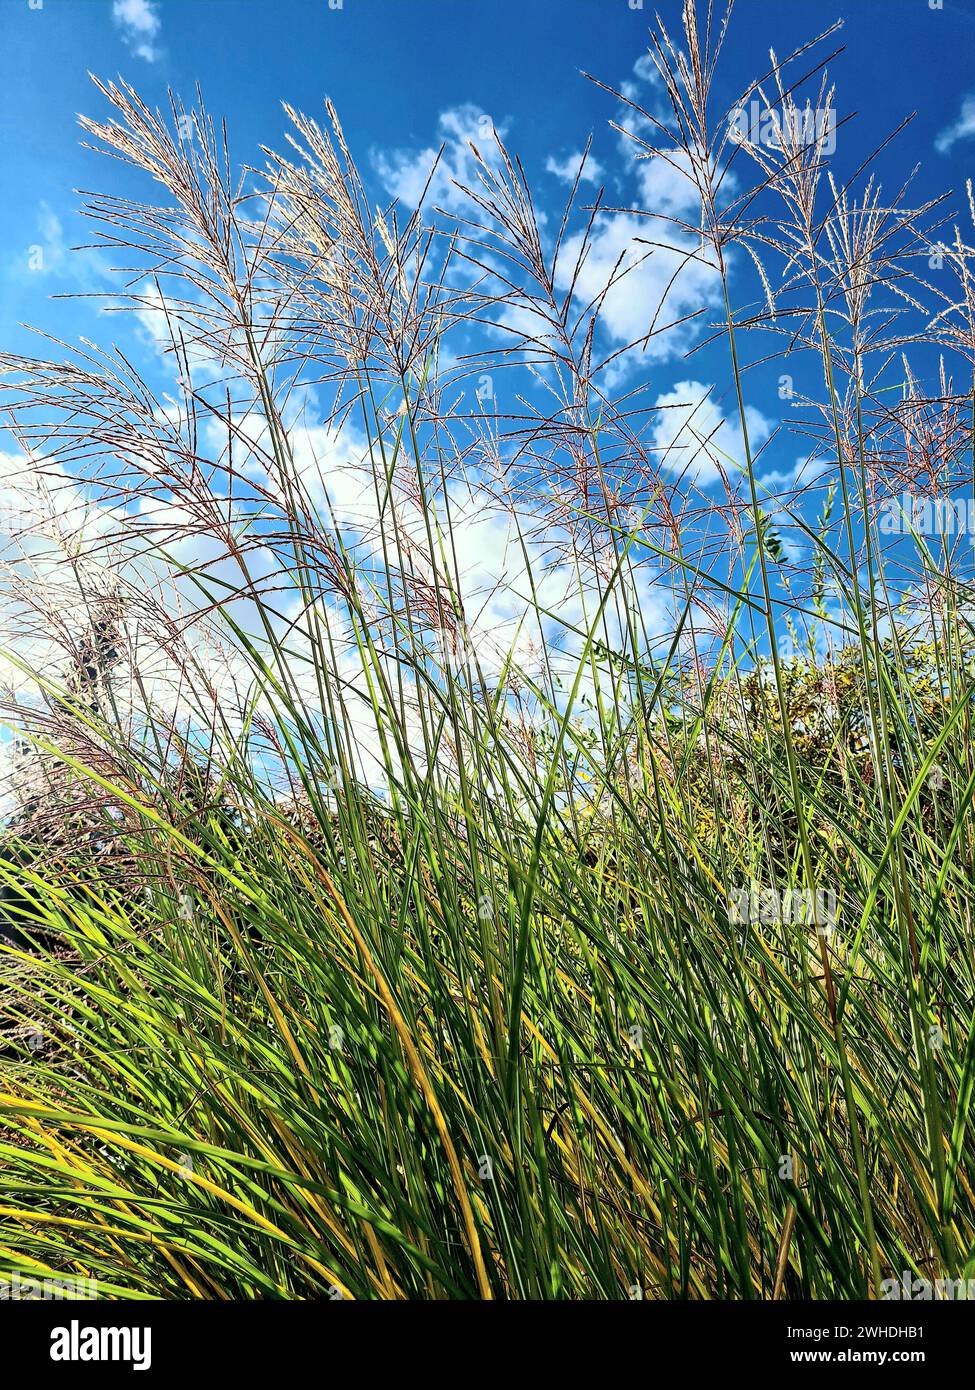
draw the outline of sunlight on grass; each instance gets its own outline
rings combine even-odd
[[[961,232],[942,251],[959,284],[934,306],[923,275],[940,208],[888,206],[867,174],[850,190],[831,183],[832,94],[819,75],[829,34],[747,88],[734,109],[766,113],[757,131],[713,108],[719,37],[686,6],[680,42],[660,29],[651,48],[673,119],[634,111],[639,151],[694,192],[648,214],[646,241],[593,298],[585,266],[599,215],[578,209],[578,178],[562,228],[540,227],[523,169],[498,138],[484,143],[462,217],[371,207],[333,110],[324,126],[294,112],[290,152],[241,177],[204,108],[153,114],[128,87],[98,84],[115,115],[83,122],[89,139],[152,178],[156,204],[92,194],[88,214],[126,271],[110,309],[136,312],[173,372],[172,393],[151,390],[119,349],[0,360],[7,419],[53,501],[31,543],[38,582],[5,566],[21,636],[4,717],[17,739],[0,870],[4,887],[0,1101],[0,1270],[94,1280],[102,1297],[435,1299],[842,1298],[881,1296],[888,1278],[975,1278],[969,1126],[975,1070],[973,626],[959,550],[911,515],[891,550],[888,500],[918,489],[948,499],[971,462],[975,301]],[[691,400],[648,442],[646,404],[612,392],[620,354],[598,361],[597,315],[669,229],[717,308],[730,385],[727,417]],[[763,481],[748,367],[802,351],[817,364],[823,399],[806,403],[815,469],[782,498]],[[928,398],[904,359],[916,343],[955,357]],[[68,676],[44,672],[30,644],[65,631]],[[755,301],[735,303],[729,261],[755,266]],[[665,306],[633,350],[684,326]]]

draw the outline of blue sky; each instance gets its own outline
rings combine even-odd
[[[105,110],[86,73],[133,81],[150,105],[162,102],[170,85],[189,102],[198,81],[212,112],[227,119],[238,159],[257,160],[260,143],[279,145],[286,124],[279,105],[284,100],[316,116],[326,95],[333,98],[354,151],[367,169],[384,155],[436,146],[444,134],[442,113],[473,106],[504,126],[537,189],[539,204],[554,209],[562,189],[545,164],[580,148],[590,131],[608,182],[621,175],[621,156],[607,122],[615,113],[612,100],[578,75],[583,68],[613,86],[632,78],[633,65],[643,52],[654,6],[631,10],[629,0],[347,0],[336,10],[323,0],[42,0],[0,1],[0,47],[5,59],[0,115],[5,190],[0,206],[0,295],[5,347],[24,347],[26,340],[11,324],[24,319],[64,334],[86,325],[85,310],[47,304],[47,294],[75,287],[61,248],[86,239],[73,189],[121,185],[122,171],[81,147],[75,114]],[[919,116],[886,159],[892,179],[916,160],[924,164],[917,191],[961,190],[975,163],[975,103],[968,108],[970,131],[942,154],[934,148],[939,135],[963,118],[965,97],[975,92],[975,4],[946,0],[939,11],[918,0],[738,0],[722,65],[728,91],[760,70],[771,46],[781,55],[837,18],[845,20],[837,42],[847,50],[833,64],[840,114],[858,113],[843,129],[836,162],[860,158],[914,108]],[[31,246],[50,243],[47,275],[24,274]],[[678,6],[663,0],[662,13],[675,23]]]
[[[149,378],[160,369],[154,346],[133,322],[100,317],[94,304],[51,299],[53,295],[111,290],[105,254],[72,256],[67,248],[89,238],[74,189],[146,196],[147,186],[119,164],[82,147],[76,113],[105,116],[106,106],[87,74],[131,81],[150,106],[163,105],[170,86],[190,104],[198,82],[212,116],[226,119],[238,163],[261,163],[260,146],[283,147],[283,100],[316,117],[330,96],[377,205],[397,196],[408,202],[441,141],[446,141],[445,173],[470,174],[466,142],[487,116],[521,158],[543,215],[555,226],[567,188],[559,170],[593,137],[593,156],[609,202],[631,207],[642,196],[638,169],[608,122],[621,114],[613,97],[584,80],[579,69],[652,101],[644,54],[654,6],[630,0],[342,0],[162,0],[0,0],[5,77],[0,107],[5,192],[0,204],[0,318],[4,350],[39,351],[38,342],[19,325],[26,321],[67,340],[85,334],[103,342],[116,334]],[[927,0],[737,0],[717,88],[727,101],[766,67],[770,47],[781,57],[840,18],[845,26],[824,49],[844,48],[829,67],[841,120],[833,167],[843,179],[914,109],[918,118],[876,162],[886,186],[896,188],[912,165],[920,164],[913,202],[955,189],[949,208],[965,213],[965,182],[975,167],[975,4],[951,0],[936,8]],[[728,365],[722,350],[707,350],[686,363],[682,353],[703,335],[697,325],[650,353],[640,364],[651,433],[655,409],[677,405],[687,385],[721,383],[716,410],[727,410]],[[773,436],[763,466],[769,479],[790,480],[799,446],[774,432],[786,414],[774,390],[779,368],[753,377],[750,424],[758,441]],[[608,306],[601,334],[606,351],[642,330],[648,309],[637,277]],[[597,268],[611,266],[627,222],[600,224]],[[732,278],[746,300],[756,292],[741,257]],[[660,0],[660,10],[675,32],[680,22],[677,0]],[[679,310],[696,308],[693,271]],[[642,189],[666,200],[674,190],[651,182]],[[697,479],[706,488],[717,480],[706,472]],[[438,196],[452,197],[445,177]]]

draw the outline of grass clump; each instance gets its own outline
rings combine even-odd
[[[681,44],[660,29],[651,49],[672,114],[634,111],[639,151],[687,179],[698,209],[684,220],[648,209],[646,246],[591,297],[584,272],[601,201],[572,234],[578,182],[557,238],[540,229],[525,173],[499,140],[477,154],[479,178],[456,222],[371,206],[333,111],[327,129],[292,111],[291,151],[237,177],[222,134],[201,108],[162,119],[125,86],[100,86],[115,116],[83,124],[94,141],[154,179],[159,204],[95,195],[87,206],[103,242],[142,268],[113,305],[149,313],[176,374],[174,394],[152,390],[122,353],[87,347],[62,360],[0,358],[11,423],[44,486],[86,504],[61,512],[43,585],[9,579],[24,643],[55,626],[65,665],[8,714],[18,731],[17,800],[0,857],[5,909],[0,1147],[1,1267],[96,1279],[103,1296],[193,1298],[853,1298],[881,1294],[887,1277],[972,1278],[975,1223],[969,1132],[975,1062],[973,651],[967,580],[954,548],[914,535],[892,555],[877,520],[884,501],[911,486],[950,498],[972,449],[971,385],[955,390],[945,364],[929,398],[901,356],[938,344],[970,373],[975,343],[966,244],[946,252],[963,288],[940,303],[916,271],[939,211],[830,182],[823,129],[811,139],[795,94],[822,59],[805,49],[745,90],[732,111],[760,98],[781,120],[777,144],[752,143],[716,108],[720,38],[685,4]],[[653,249],[707,272],[743,456],[728,458],[716,422],[694,408],[662,449],[637,394],[611,398],[619,351],[597,361],[601,307]],[[814,521],[803,488],[772,498],[750,437],[746,346],[767,341],[817,372],[823,398],[806,402],[811,457],[832,468]],[[735,306],[729,265],[755,264],[763,307]],[[473,553],[503,554],[503,585],[471,586]],[[663,309],[638,345],[688,328]],[[725,495],[716,503],[691,466],[704,457]]]

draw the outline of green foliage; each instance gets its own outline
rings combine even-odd
[[[272,164],[275,200],[254,247],[215,129],[200,114],[193,142],[175,142],[128,90],[107,88],[121,121],[88,129],[166,188],[172,209],[115,205],[119,239],[141,232],[156,263],[189,262],[191,333],[174,304],[172,355],[190,378],[189,348],[234,366],[240,402],[184,381],[185,434],[158,441],[172,414],[118,366],[15,363],[18,420],[39,411],[45,445],[124,456],[135,498],[154,497],[163,462],[240,568],[236,588],[200,567],[192,574],[247,669],[235,703],[184,667],[185,720],[149,701],[127,724],[101,694],[97,668],[50,697],[56,724],[32,739],[57,769],[54,834],[20,825],[0,860],[26,947],[2,952],[5,1049],[0,1064],[0,1269],[95,1278],[104,1296],[188,1298],[863,1298],[907,1268],[931,1278],[972,1276],[975,1212],[970,1130],[975,1063],[973,661],[963,598],[947,566],[931,572],[922,624],[907,625],[877,563],[852,564],[854,500],[868,524],[863,433],[844,449],[866,372],[836,351],[826,327],[821,248],[801,241],[816,219],[796,216],[788,270],[813,296],[800,330],[822,359],[841,481],[812,529],[811,597],[793,602],[786,550],[759,499],[723,248],[741,229],[718,214],[715,148],[687,163],[702,182],[702,233],[721,279],[744,453],[741,546],[726,584],[671,537],[673,638],[646,632],[640,560],[663,549],[621,530],[604,439],[639,470],[629,419],[593,388],[590,336],[569,331],[520,171],[502,150],[499,170],[481,163],[489,229],[474,229],[537,281],[529,320],[548,319],[551,377],[565,396],[530,441],[580,482],[566,527],[582,615],[553,637],[552,598],[524,537],[526,620],[546,640],[537,664],[469,649],[447,474],[457,467],[435,371],[446,321],[465,316],[425,265],[426,232],[370,213],[343,141],[296,117],[307,160]],[[361,413],[382,546],[363,564],[299,466],[289,363],[343,379]],[[682,130],[706,131],[711,70],[688,5],[688,58],[662,73]],[[230,527],[225,504],[252,480],[236,463],[249,410],[264,419],[268,484],[247,524]],[[193,493],[219,466],[196,455],[197,412],[227,430],[226,493]],[[814,150],[774,174],[794,209],[819,180]],[[690,636],[711,585],[727,608],[707,661]],[[344,604],[356,665],[339,655],[324,595]],[[824,895],[827,920],[785,910],[794,895]],[[799,612],[808,626],[790,659],[778,643]],[[873,282],[859,257],[833,295]],[[269,582],[251,574],[249,543],[271,558]],[[297,602],[282,618],[278,588]]]

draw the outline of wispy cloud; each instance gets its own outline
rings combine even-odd
[[[441,112],[438,121],[438,134],[443,144],[443,152],[427,193],[427,204],[455,212],[467,204],[457,185],[470,187],[477,182],[477,162],[471,146],[475,146],[484,159],[490,162],[496,150],[495,133],[503,140],[507,129],[506,125],[494,123],[491,117],[470,102]],[[431,146],[420,149],[403,149],[373,154],[373,163],[388,191],[405,205],[414,208],[418,205],[437,157],[437,147]]]
[[[662,361],[684,352],[697,332],[696,323],[689,316],[720,300],[720,280],[715,266],[697,242],[665,225],[660,232],[660,244],[651,247],[645,243],[655,236],[656,220],[623,213],[608,213],[594,224],[586,254],[576,271],[584,247],[584,234],[580,232],[566,238],[555,276],[560,290],[573,285],[581,303],[600,302],[600,324],[614,344],[624,346],[646,338],[643,351],[648,360]]]
[[[641,80],[658,87],[662,85],[659,73],[655,62],[649,51],[636,60],[633,67],[634,74]]]
[[[648,52],[636,60],[630,75],[620,83],[618,90],[628,104],[620,104],[614,119],[621,132],[620,148],[629,162],[638,158],[640,147],[630,137],[652,144],[659,141],[659,132],[643,112],[658,118],[666,119],[668,112],[661,79],[651,56]]]
[[[547,159],[545,166],[546,171],[567,184],[574,183],[584,156],[580,150],[567,154],[562,160],[550,155]],[[602,165],[590,155],[587,159],[580,176],[580,181],[596,183],[602,178],[604,173]]]
[[[723,470],[734,481],[745,463],[744,441],[740,423],[728,419],[708,387],[698,381],[684,380],[656,399],[653,423],[653,448],[658,451],[661,469],[699,486],[706,486],[716,481]],[[751,449],[755,451],[767,441],[775,424],[754,407],[747,407],[745,413]]]
[[[30,247],[29,264],[31,271],[46,273],[60,273],[64,265],[65,251],[62,223],[50,206],[43,199],[38,207],[37,225],[41,240]]]
[[[720,302],[721,283],[713,259],[693,228],[700,219],[700,199],[689,157],[649,157],[628,139],[623,173],[637,185],[642,206],[654,210],[653,218],[620,211],[601,213],[587,235],[582,229],[566,236],[554,270],[557,289],[574,292],[580,304],[599,305],[599,321],[604,343],[616,349],[640,342],[641,354],[617,358],[609,367],[617,378],[640,361],[663,361],[683,353],[697,335],[696,313]],[[472,145],[489,164],[496,155],[494,121],[476,105],[466,103],[441,112],[436,132],[444,148],[425,199],[428,208],[438,206],[450,213],[470,213],[470,204],[458,187],[479,188],[479,169]],[[373,152],[373,163],[388,192],[410,208],[418,206],[439,152],[433,142],[426,146]],[[552,328],[527,305],[509,304],[501,320],[507,328],[538,342],[550,337]],[[563,182],[572,183],[583,157],[578,145],[546,159],[545,170]],[[582,177],[591,183],[618,176],[589,156]],[[654,90],[653,75],[637,63],[640,91]],[[497,134],[504,138],[508,124],[497,123]],[[535,205],[539,223],[544,226],[544,210]],[[724,188],[733,186],[729,175]]]
[[[94,247],[73,248],[68,245],[61,217],[46,201],[41,200],[36,207],[36,233],[25,248],[19,248],[9,259],[0,254],[0,275],[25,287],[38,277],[52,277],[71,282],[73,288],[80,291],[103,290],[105,280],[110,274],[109,263],[104,255]]]
[[[150,63],[154,62],[162,54],[157,42],[161,29],[161,21],[156,0],[113,0],[112,15],[126,45],[136,56]]]
[[[964,96],[958,118],[938,134],[935,141],[935,147],[938,153],[947,154],[956,142],[975,136],[975,92]]]

